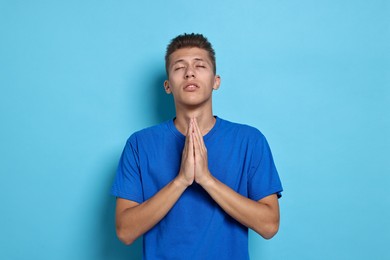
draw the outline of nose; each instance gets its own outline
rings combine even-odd
[[[191,78],[195,78],[195,74],[192,68],[189,67],[186,71],[185,76],[186,79]]]

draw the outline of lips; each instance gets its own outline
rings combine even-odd
[[[197,85],[193,83],[186,85],[184,88],[185,91],[189,91],[190,92],[194,91],[199,88],[198,85]]]

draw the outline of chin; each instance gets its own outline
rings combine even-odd
[[[206,99],[197,97],[193,97],[191,98],[187,98],[179,100],[175,100],[175,104],[178,104],[182,107],[187,107],[192,109],[194,108],[201,107],[210,103],[209,105],[211,106],[211,97]]]

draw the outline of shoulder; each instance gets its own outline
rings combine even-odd
[[[230,133],[242,138],[246,139],[255,140],[263,139],[265,138],[261,131],[255,127],[245,124],[233,122],[224,119],[220,119],[221,123],[221,127],[222,131]]]
[[[130,135],[130,136],[126,142],[134,144],[139,142],[140,141],[156,139],[165,134],[169,129],[169,124],[171,120],[169,120],[159,124],[148,127],[145,128],[137,131]]]

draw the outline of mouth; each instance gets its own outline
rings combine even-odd
[[[189,84],[185,86],[184,89],[186,91],[190,91],[190,92],[194,91],[199,88],[198,85],[194,84]]]

